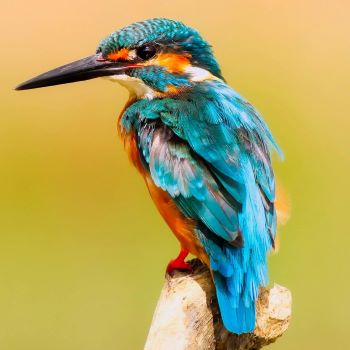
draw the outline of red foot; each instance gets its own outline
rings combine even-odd
[[[187,256],[189,253],[189,251],[183,248],[181,248],[179,255],[174,259],[169,262],[167,266],[166,272],[171,275],[173,274],[174,270],[188,271],[192,271],[192,265],[184,261],[184,260]]]

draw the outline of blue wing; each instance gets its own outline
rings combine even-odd
[[[276,146],[266,125],[255,110],[235,92],[222,82],[214,81],[199,84],[189,92],[168,98],[150,101],[140,101],[128,108],[123,119],[125,128],[133,126],[138,132],[138,143],[144,162],[156,185],[168,192],[185,215],[198,221],[196,233],[209,257],[214,278],[221,313],[226,328],[236,333],[251,332],[255,326],[255,302],[258,296],[260,286],[267,284],[267,270],[266,255],[273,245],[276,218],[274,206],[274,179],[270,158],[270,147]],[[239,242],[243,243],[243,247],[237,247]]]

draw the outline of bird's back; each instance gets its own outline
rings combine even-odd
[[[196,30],[180,22],[164,18],[156,18],[134,23],[111,34],[99,44],[96,54],[57,68],[21,84],[16,88],[21,90],[67,83],[99,77],[107,77],[129,88],[131,98],[120,120],[120,130],[131,159],[144,177],[151,194],[160,212],[176,235],[185,251],[181,251],[174,267],[187,267],[184,259],[188,250],[200,257],[212,270],[222,317],[226,328],[235,333],[251,332],[255,325],[255,303],[261,286],[267,283],[267,254],[274,245],[276,228],[275,191],[274,176],[271,165],[270,150],[277,147],[267,126],[253,107],[224,83],[219,65],[210,46]]]
[[[274,178],[270,160],[270,150],[275,144],[268,128],[254,108],[224,83],[218,80],[205,81],[188,91],[157,99],[136,101],[127,108],[121,119],[122,129],[126,135],[133,135],[134,143],[133,155],[137,154],[138,166],[149,184],[167,197],[162,200],[170,203],[169,208],[176,208],[176,214],[168,212],[162,216],[173,217],[177,224],[177,230],[187,231],[193,238],[192,252],[200,256],[198,242],[213,273],[221,312],[226,327],[237,334],[252,331],[255,325],[255,302],[258,296],[260,286],[268,283],[266,255],[273,248],[276,226]],[[155,201],[158,207],[162,206],[163,212],[168,210]]]

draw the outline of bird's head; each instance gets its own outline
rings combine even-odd
[[[30,89],[85,80],[100,77],[107,77],[119,82],[127,87],[131,93],[140,98],[176,93],[192,86],[200,81],[207,79],[222,79],[220,69],[209,44],[203,40],[197,31],[177,21],[161,18],[157,18],[134,23],[111,34],[100,43],[95,54],[88,57],[49,71],[19,85],[16,90]]]

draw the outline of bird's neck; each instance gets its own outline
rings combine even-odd
[[[193,77],[192,86],[188,88],[175,88],[169,91],[162,93],[154,90],[147,86],[142,82],[135,80],[127,79],[125,85],[129,89],[130,93],[129,99],[120,115],[118,122],[118,128],[121,134],[132,132],[134,127],[138,125],[140,119],[147,119],[151,120],[160,118],[161,113],[169,109],[169,106],[173,107],[177,105],[179,109],[184,108],[184,104],[193,103],[187,101],[196,101],[205,104],[205,99],[221,98],[220,91],[223,88],[227,88],[227,85],[221,80],[211,75],[204,76],[202,70]],[[200,72],[203,75],[201,80],[199,76]],[[194,78],[198,80],[196,82]]]
[[[130,95],[130,99],[135,100],[140,100],[144,99],[151,100],[157,98],[171,97],[176,94],[179,94],[185,91],[191,90],[195,85],[206,81],[221,80],[204,68],[196,67],[190,65],[186,68],[182,77],[178,76],[171,78],[170,73],[166,83],[160,78],[153,83],[146,84],[142,77],[126,75],[126,74],[111,76],[107,78],[116,82],[128,89]]]

